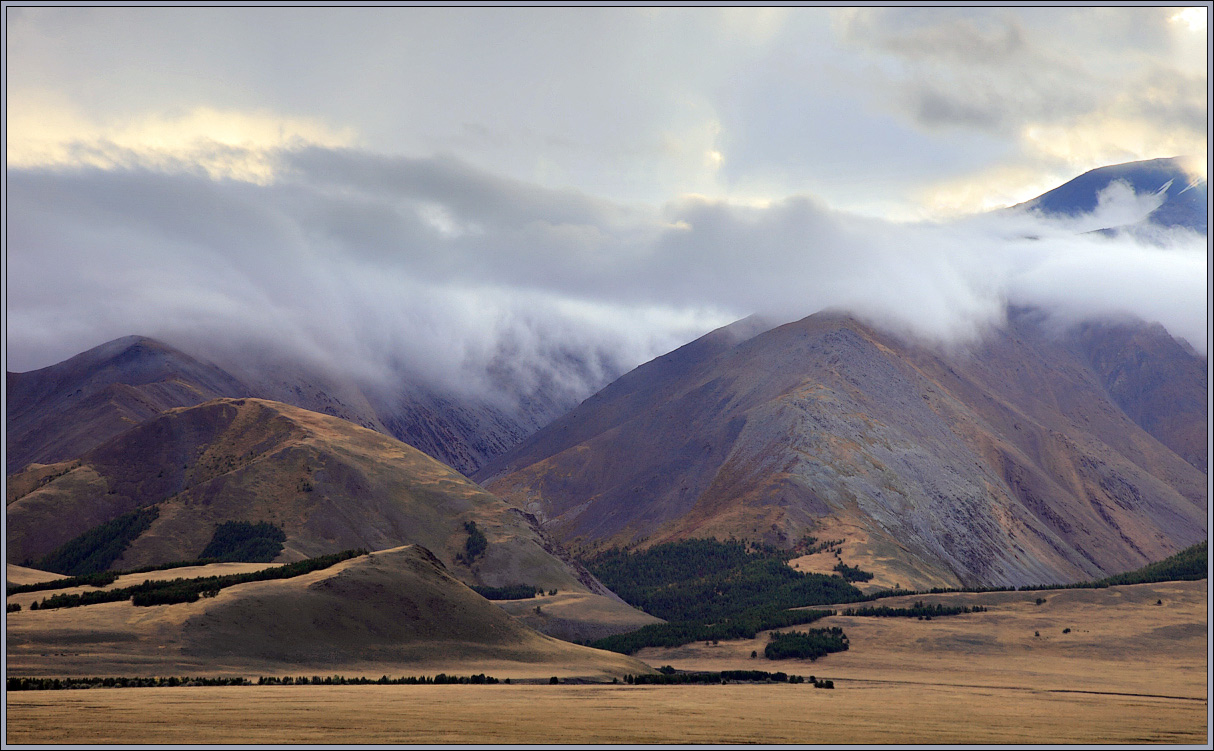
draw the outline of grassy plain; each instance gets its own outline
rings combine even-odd
[[[811,662],[750,658],[752,649],[762,654],[765,633],[752,640],[648,650],[636,655],[651,665],[710,670],[752,668],[831,678],[835,691],[799,684],[699,686],[557,685],[168,688],[9,693],[7,697],[8,743],[169,743],[186,738],[199,743],[860,743],[1106,743],[1205,744],[1208,740],[1207,581],[1139,585],[1096,590],[936,595],[902,600],[985,605],[990,611],[930,620],[833,617],[819,624],[844,626],[852,649]],[[531,673],[573,676],[577,673],[536,664]],[[475,670],[503,677],[490,662]]]
[[[786,684],[665,687],[610,685],[275,687],[164,689],[102,689],[82,691],[26,692],[9,694],[8,743],[207,743],[675,743],[1085,743],[1203,743],[1204,703],[1153,698],[995,689],[843,682],[835,691]]]

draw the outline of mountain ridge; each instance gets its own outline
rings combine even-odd
[[[671,361],[655,361],[626,376],[633,383],[649,383],[645,408],[615,410],[610,386],[476,475],[494,493],[539,516],[556,536],[571,545],[643,544],[692,536],[743,537],[787,546],[804,534],[828,538],[846,528],[866,566],[890,565],[910,577],[917,558],[931,571],[922,585],[1027,584],[1083,578],[1130,568],[1166,555],[1204,535],[1205,475],[1131,420],[1109,397],[1101,380],[1071,349],[1049,339],[1039,321],[1024,311],[976,352],[951,358],[873,330],[848,316],[820,314],[765,332],[724,351],[684,365],[672,380],[662,381]],[[554,430],[574,435],[582,413],[587,424],[602,428],[578,443],[550,437]],[[626,416],[613,424],[604,413]]]

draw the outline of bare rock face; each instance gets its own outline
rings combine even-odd
[[[889,572],[909,586],[972,584],[998,585],[1073,581],[1135,568],[1206,537],[1206,476],[1190,435],[1206,432],[1205,400],[1178,400],[1168,395],[1205,393],[1205,360],[1137,323],[1133,341],[1149,341],[1176,357],[1171,367],[1127,365],[1142,360],[1133,349],[1109,345],[1126,334],[1098,324],[1061,334],[1048,330],[1032,311],[1012,311],[1009,325],[966,351],[945,352],[883,334],[846,316],[820,314],[732,343],[722,331],[637,368],[476,475],[488,489],[536,515],[563,541],[592,547],[704,536],[734,536],[788,546],[805,534],[849,541],[849,564]]]

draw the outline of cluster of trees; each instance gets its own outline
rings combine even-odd
[[[779,672],[774,673],[756,670],[730,670],[718,672],[700,671],[678,672],[669,666],[664,666],[657,675],[625,675],[625,684],[634,685],[717,684],[731,682],[782,682],[795,684],[807,682],[805,677]],[[821,682],[811,675],[807,680],[817,686]],[[833,683],[828,687],[833,688]]]
[[[971,613],[986,612],[987,608],[979,605],[971,606],[946,606],[940,603],[932,604],[926,604],[922,601],[917,601],[911,608],[894,608],[886,606],[856,608],[843,610],[840,614],[846,616],[895,617],[916,617],[920,619]]]
[[[515,600],[532,598],[544,594],[543,588],[520,584],[497,587],[477,585],[470,586],[476,593],[489,600]]]
[[[716,621],[679,621],[662,624],[652,624],[631,632],[610,636],[590,642],[588,646],[626,654],[633,654],[643,648],[652,646],[663,647],[679,646],[697,641],[716,641],[732,639],[751,639],[760,631],[810,623],[824,617],[836,614],[831,610],[781,610],[777,608],[754,609]]]
[[[196,601],[204,596],[214,596],[220,589],[249,582],[285,579],[326,568],[348,559],[367,554],[366,549],[357,549],[313,558],[249,573],[155,581],[146,581],[136,586],[74,594],[57,594],[31,605],[31,610],[80,606],[131,599],[135,605],[145,606]]]
[[[83,586],[103,587],[113,583],[121,573],[107,571],[96,573],[23,585],[8,585],[6,589],[6,595]]]
[[[464,552],[456,556],[458,561],[470,566],[480,556],[486,551],[488,543],[484,533],[477,527],[475,521],[467,521],[463,524],[468,536],[465,542]]]
[[[102,572],[119,559],[132,542],[150,527],[159,514],[158,506],[148,506],[122,515],[91,529],[40,558],[23,564],[47,571],[73,576],[80,576]]]
[[[822,552],[833,552],[838,554],[845,540],[833,540],[819,541],[816,537],[806,534],[802,538],[797,544],[794,549],[796,555],[810,555]]]
[[[795,608],[865,599],[859,590],[835,576],[799,572],[786,565],[793,552],[735,540],[695,539],[662,544],[639,552],[613,549],[583,561],[593,574],[630,604],[669,622],[594,641],[591,646],[629,654],[648,646],[676,646],[696,641],[751,638],[759,631],[808,623],[834,613],[828,610],[790,610]]]
[[[834,570],[839,573],[844,580],[850,582],[859,582],[868,581],[874,578],[874,574],[856,567],[848,566],[841,561],[835,565]]]
[[[272,562],[281,552],[287,536],[282,529],[270,523],[262,521],[256,523],[229,521],[218,525],[210,541],[200,554],[199,559],[212,559],[216,561],[262,562]]]
[[[715,622],[759,608],[791,608],[863,600],[863,594],[836,576],[798,572],[785,564],[791,552],[733,540],[726,542],[709,539],[696,539],[658,545],[639,553],[613,549],[583,562],[593,574],[630,604],[667,621]]]
[[[840,627],[818,629],[809,629],[808,631],[772,632],[763,655],[769,659],[783,659],[794,658],[815,660],[830,653],[849,650],[848,639]]]

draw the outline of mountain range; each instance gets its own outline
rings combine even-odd
[[[846,562],[875,574],[877,583],[915,588],[1063,583],[1106,576],[1159,560],[1208,536],[1208,359],[1155,323],[1126,319],[1061,324],[1039,309],[1011,306],[1002,325],[969,344],[944,347],[892,333],[841,311],[823,311],[783,325],[754,316],[723,327],[614,379],[586,400],[552,384],[507,389],[519,398],[505,404],[404,378],[392,388],[369,388],[350,376],[263,358],[220,365],[153,339],[129,335],[40,370],[6,374],[7,561],[29,565],[132,513],[154,515],[106,567],[123,570],[197,558],[225,522],[270,523],[285,535],[278,563],[355,548],[380,551],[417,545],[456,581],[480,587],[531,586],[550,592],[544,606],[506,606],[527,624],[570,639],[635,629],[657,620],[627,606],[570,555],[699,537],[738,538],[788,549],[813,539],[835,541]],[[1084,214],[1114,180],[1157,195],[1160,202],[1143,223],[1206,232],[1206,187],[1188,178],[1173,159],[1094,170],[1020,207],[1048,214]],[[474,526],[486,546],[473,552]]]
[[[948,353],[882,332],[844,314],[821,313],[747,338],[732,326],[711,334],[627,374],[475,475],[487,489],[540,517],[548,530],[570,545],[594,548],[706,536],[735,537],[788,546],[804,536],[849,540],[848,560],[912,586],[1005,585],[1071,581],[1123,571],[1170,554],[1206,536],[1205,361],[1155,325],[1090,325],[1059,335],[1033,310],[1013,310],[1006,328],[992,332],[975,348]]]

